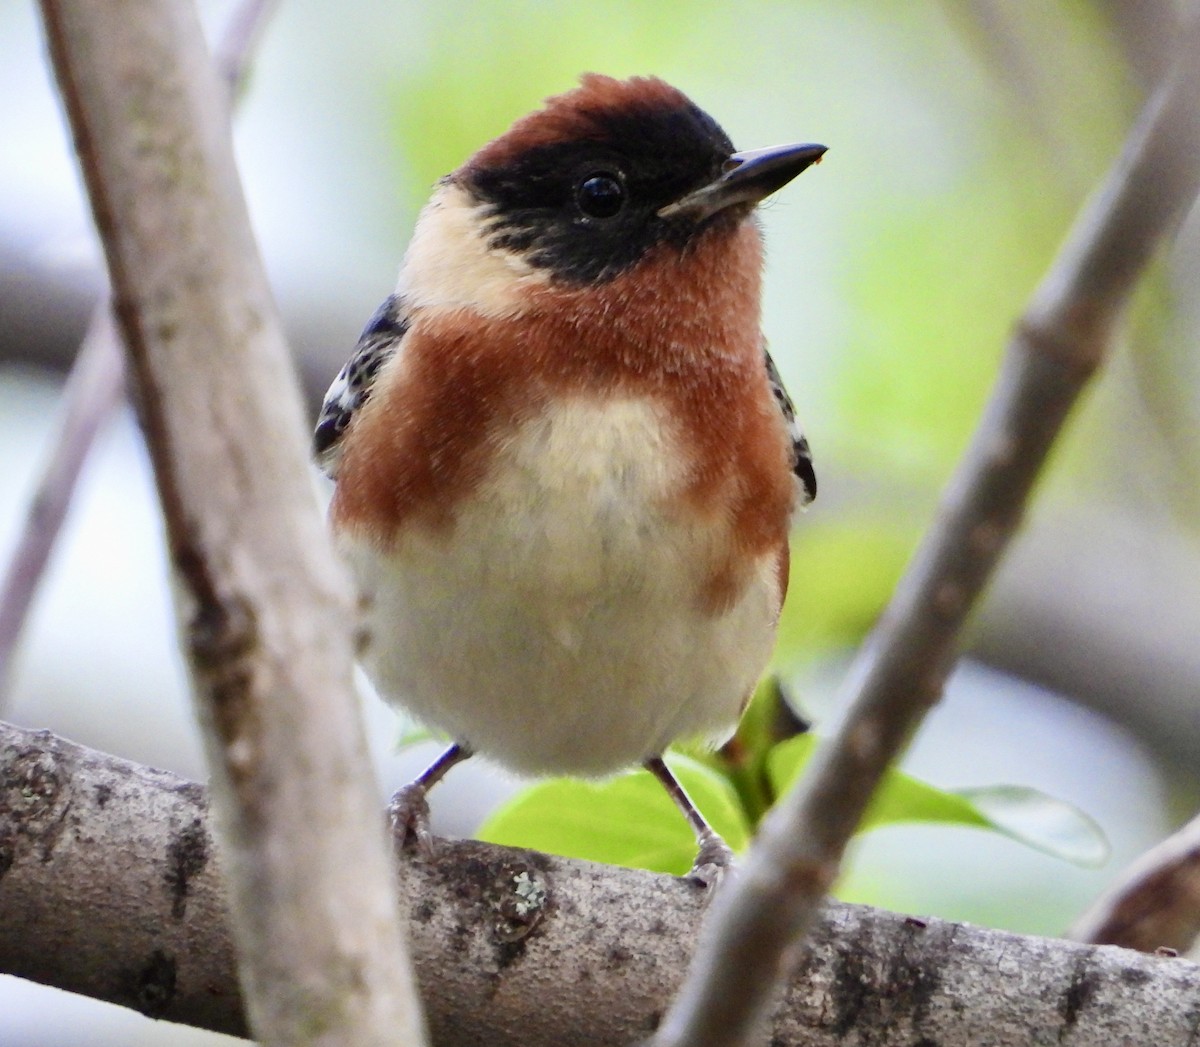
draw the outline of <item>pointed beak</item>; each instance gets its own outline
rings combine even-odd
[[[685,217],[700,221],[719,211],[736,204],[756,204],[785,185],[810,166],[819,162],[827,150],[826,146],[814,144],[788,144],[732,154],[726,162],[722,173],[717,179],[659,210],[658,216],[665,219]]]

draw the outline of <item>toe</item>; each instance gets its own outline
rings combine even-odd
[[[423,857],[432,857],[434,853],[433,839],[429,826],[430,813],[425,788],[419,783],[415,782],[401,788],[393,795],[388,808],[389,823],[397,849],[403,849],[411,842],[415,844],[418,851]]]
[[[699,837],[699,849],[688,879],[707,889],[715,889],[729,873],[733,871],[735,864],[733,852],[719,835],[709,829]]]

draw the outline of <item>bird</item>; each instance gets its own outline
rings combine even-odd
[[[605,777],[641,764],[662,782],[697,837],[692,879],[713,885],[732,864],[733,856],[662,760],[666,747],[683,738],[725,739],[732,733],[769,659],[787,586],[791,521],[817,494],[811,452],[761,332],[763,241],[756,206],[825,155],[821,144],[790,144],[739,153],[718,123],[677,88],[656,77],[615,78],[591,72],[493,139],[437,183],[414,228],[394,291],[378,309],[325,397],[314,435],[315,458],[334,484],[328,515],[336,546],[352,569],[364,607],[363,669],[381,697],[453,741],[434,764],[393,798],[390,809],[396,834],[431,849],[427,792],[453,766],[477,752],[519,775]]]

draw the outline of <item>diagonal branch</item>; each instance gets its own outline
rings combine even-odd
[[[87,331],[63,390],[63,408],[52,452],[45,465],[0,586],[0,710],[4,709],[17,647],[34,598],[67,515],[80,476],[99,431],[118,408],[124,385],[123,363],[111,312],[111,302],[107,299],[94,309]]]
[[[228,21],[213,47],[212,60],[219,77],[223,80],[234,102],[249,80],[253,58],[264,35],[269,20],[278,6],[280,0],[241,0],[228,16]]]
[[[33,601],[66,518],[79,479],[97,435],[118,407],[124,384],[123,348],[112,320],[112,301],[107,295],[94,308],[86,334],[62,391],[63,409],[49,459],[38,482],[0,590],[0,713],[5,707],[15,653]],[[240,0],[214,52],[214,64],[234,97],[248,79],[251,57],[278,0]]]
[[[847,686],[853,705],[839,732],[820,748],[800,786],[767,817],[740,879],[716,901],[702,948],[681,993],[654,1040],[656,1047],[726,1047],[751,1040],[801,937],[816,917],[825,891],[836,876],[844,849],[883,771],[942,692],[964,622],[1021,520],[1028,498],[1070,410],[1109,349],[1111,332],[1156,247],[1172,230],[1200,190],[1200,20],[1194,17],[1180,36],[1175,66],[1134,127],[1114,168],[1081,215],[1060,254],[1034,296],[1009,345],[997,383],[973,441],[943,497],[940,510],[877,629],[851,669]]]
[[[178,592],[183,638],[210,769],[242,980],[253,1030],[265,1044],[415,1044],[422,1041],[421,1019],[400,931],[388,850],[352,684],[352,593],[328,543],[310,482],[300,400],[278,319],[249,225],[232,153],[226,92],[210,66],[195,9],[183,0],[41,0],[49,47],[106,257],[133,384],[161,501]]]

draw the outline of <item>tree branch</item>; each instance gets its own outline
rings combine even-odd
[[[1112,944],[1148,952],[1163,948],[1186,952],[1192,949],[1200,936],[1200,820],[1199,816],[1142,856],[1072,929],[1068,936],[1076,940],[1100,944]]]
[[[266,1044],[407,1044],[421,1041],[421,1021],[402,943],[386,845],[351,678],[353,606],[348,582],[331,554],[307,473],[307,451],[296,383],[249,223],[232,156],[226,91],[215,77],[192,5],[178,0],[41,0],[47,39],[106,257],[167,529],[187,657],[210,766],[241,970],[253,1030]],[[184,839],[181,869],[192,860]]]
[[[164,1019],[245,1035],[218,854],[209,835],[206,794],[199,785],[92,751],[44,733],[0,725],[0,971],[93,996]],[[446,1047],[561,1047],[565,1044],[623,1047],[650,1032],[681,978],[704,910],[703,895],[683,879],[468,842],[441,842],[434,862],[412,861],[397,880],[435,1043]],[[816,920],[811,947],[774,1013],[769,1030],[779,1047],[841,1047],[858,1042],[887,1047],[936,1042],[941,1047],[1014,1047],[1068,1041],[1076,1047],[1156,1047],[1190,1043],[1200,1020],[1200,968],[1186,961],[908,918],[859,906],[829,904]]]
[[[246,86],[252,67],[252,61],[270,18],[278,6],[279,0],[241,0],[231,12],[223,31],[213,47],[212,60],[219,76],[225,83],[233,101]]]
[[[752,1040],[799,939],[815,918],[823,895],[836,876],[844,850],[881,775],[941,693],[954,660],[961,627],[1020,522],[1031,491],[1070,410],[1108,350],[1111,332],[1154,248],[1175,225],[1200,190],[1200,22],[1194,17],[1181,37],[1173,71],[1145,109],[1102,188],[1086,208],[1034,297],[1009,346],[996,386],[973,441],[943,497],[941,508],[877,629],[849,672],[852,707],[839,732],[819,749],[801,785],[766,818],[739,879],[716,899],[704,942],[684,988],[654,1040],[656,1047],[724,1047]]]
[[[124,385],[123,346],[112,319],[112,300],[108,294],[94,307],[85,337],[68,376],[62,393],[63,407],[51,454],[32,499],[0,591],[0,714],[5,708],[15,652],[31,606],[71,504],[77,484],[97,434],[117,408]],[[251,57],[278,0],[242,0],[232,14],[214,52],[214,64],[233,97],[244,86],[249,74]]]
[[[107,298],[93,312],[88,329],[63,390],[63,407],[55,442],[27,511],[20,535],[11,556],[0,591],[0,711],[5,708],[15,654],[32,603],[71,504],[76,485],[96,437],[106,420],[116,411],[124,386],[123,362],[111,313],[111,303]]]

